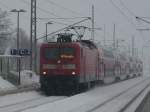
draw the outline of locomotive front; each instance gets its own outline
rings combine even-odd
[[[59,42],[43,44],[41,47],[40,54],[40,77],[41,89],[48,93],[50,92],[51,93],[59,91],[60,92],[66,91],[66,89],[73,89],[78,82],[78,77],[80,70],[80,47],[78,43],[79,42],[67,42],[69,41],[61,43]]]

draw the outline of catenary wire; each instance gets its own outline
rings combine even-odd
[[[120,13],[121,14],[125,17],[126,17],[126,20],[132,25],[133,25],[134,28],[136,28],[136,24],[132,21],[131,21],[127,15],[112,1],[114,0],[109,0],[110,2]]]
[[[127,13],[131,13],[129,14],[135,17],[135,14],[126,6],[122,0],[119,0],[121,5],[129,12]]]
[[[52,15],[56,17],[61,17],[57,15],[52,12],[49,11],[42,8],[38,6],[37,5],[37,9],[47,14],[48,14]],[[24,0],[18,0],[27,5],[30,5],[30,3]]]
[[[77,15],[82,15],[77,12],[63,6],[53,1],[49,0],[44,0],[47,1],[48,4],[53,5],[60,8],[65,10],[69,12]]]

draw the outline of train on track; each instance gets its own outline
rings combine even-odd
[[[40,79],[41,89],[49,95],[53,95],[59,93],[67,93],[78,92],[89,88],[98,83],[110,83],[116,81],[123,80],[142,75],[143,67],[142,61],[138,58],[132,56],[128,56],[126,53],[122,53],[116,50],[111,50],[107,48],[100,46],[97,45],[93,42],[89,40],[79,40],[73,41],[72,38],[72,34],[60,33],[58,37],[56,42],[51,42],[43,43],[40,48]]]

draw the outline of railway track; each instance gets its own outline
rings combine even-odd
[[[148,78],[135,83],[131,86],[127,87],[126,89],[119,92],[113,95],[113,93],[112,95],[110,90],[110,95],[109,93],[107,97],[107,92],[105,96],[105,92],[100,92],[100,96],[97,96],[97,99],[92,101],[93,102],[88,102],[84,104],[79,106],[79,107],[72,109],[71,110],[71,112],[109,112],[111,110],[111,112],[124,112],[133,101],[134,103],[133,99],[134,101],[142,92],[143,91],[149,87],[150,85],[150,79]],[[131,102],[131,98],[128,102],[127,104],[126,102],[125,104],[126,98],[124,97],[128,97],[127,98],[131,96],[132,94],[134,95],[134,99],[133,97]],[[124,106],[120,105],[121,104],[125,102]],[[132,93],[134,92],[132,91],[137,91],[137,93]],[[114,108],[117,110],[113,111],[112,109]],[[101,89],[102,91],[104,90],[102,89]],[[70,111],[66,111],[69,112],[70,112]],[[137,94],[138,92],[138,96]]]
[[[132,86],[127,86],[125,90],[121,89],[123,90],[116,92],[117,93],[113,95],[109,94],[111,96],[106,99],[97,103],[92,102],[95,104],[88,107],[86,103],[83,103],[86,105],[83,105],[79,104],[79,106],[73,105],[75,106],[71,109],[66,109],[68,108],[67,103],[68,102],[79,101],[77,100],[78,98],[79,100],[78,95],[67,98],[66,97],[62,96],[59,97],[57,96],[46,97],[42,95],[37,97],[22,101],[14,103],[2,105],[0,105],[0,112],[23,112],[27,110],[27,112],[28,112],[28,110],[32,112],[32,111],[35,112],[42,107],[42,108],[47,107],[45,108],[49,107],[48,109],[49,111],[54,109],[57,112],[56,110],[61,110],[61,107],[66,108],[63,112],[101,112],[103,110],[107,112],[109,109],[109,111],[114,107],[110,107],[111,104],[117,105],[118,106],[117,102],[123,100],[120,98],[128,97],[133,91],[137,91],[136,95],[131,99],[133,100],[128,100],[128,102],[123,105],[125,106],[121,106],[117,111],[113,111],[113,110],[110,112],[125,112],[126,108],[128,108],[128,106],[134,102],[139,95],[146,89],[150,86],[150,80],[149,78],[145,78],[141,80],[138,79],[139,81],[132,84]],[[58,108],[52,107],[52,105],[54,105],[58,106]],[[103,86],[101,90],[106,90],[103,88]],[[59,109],[60,104],[62,105]],[[72,101],[71,99],[73,98],[74,100]],[[87,102],[90,104],[91,104],[91,102]],[[83,96],[81,95],[83,94],[79,95],[79,96]],[[115,87],[119,87],[119,84],[118,86]],[[83,97],[82,97],[83,99],[85,98]],[[107,86],[106,88],[108,89]],[[66,98],[66,100],[64,99]]]
[[[125,112],[126,109],[140,96],[143,92],[145,90],[150,86],[150,80],[148,79],[146,79],[142,81],[138,83],[137,83],[129,88],[125,90],[111,98],[100,104],[92,108],[85,112],[99,112],[109,110],[112,112]],[[137,94],[129,101],[127,102],[129,103],[124,104],[124,105],[123,107],[119,107],[118,109],[117,105],[114,110],[112,110],[110,109],[112,108],[109,108],[112,103],[115,105],[119,104],[117,102],[118,100],[119,102],[122,96],[122,100],[125,96],[129,96],[130,94],[130,92],[131,94],[133,90],[139,90]],[[143,89],[141,89],[142,87]],[[144,88],[143,87],[144,85]]]
[[[131,101],[129,101],[122,109],[121,108],[119,112],[125,112],[126,110],[126,108],[127,110],[129,106],[140,96],[143,92],[144,91],[150,86],[150,83],[146,85],[147,86],[143,88]]]
[[[0,112],[19,112],[23,111],[27,109],[34,108],[38,106],[43,105],[48,103],[52,103],[56,101],[61,100],[67,97],[63,96],[55,96],[47,97],[41,96],[39,97],[38,97],[22,101],[10,104],[0,106]]]

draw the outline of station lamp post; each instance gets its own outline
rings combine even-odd
[[[48,22],[44,25],[46,25],[46,40],[47,42],[48,34],[48,25],[50,24],[54,24],[52,22]]]
[[[19,24],[20,20],[19,22],[20,17],[20,13],[25,12],[27,12],[23,9],[14,9],[10,11],[16,13],[17,13],[17,52],[19,52],[19,46],[20,48],[19,43],[19,35],[20,31]],[[19,79],[18,83],[20,84],[21,83],[20,80],[20,59],[17,59],[17,70],[19,73]]]
[[[17,13],[17,50],[19,50],[19,31],[20,33],[19,29],[20,31],[19,27],[20,17],[20,13],[23,12],[27,12],[23,9],[18,9],[20,10],[14,9],[10,11],[16,13]]]

